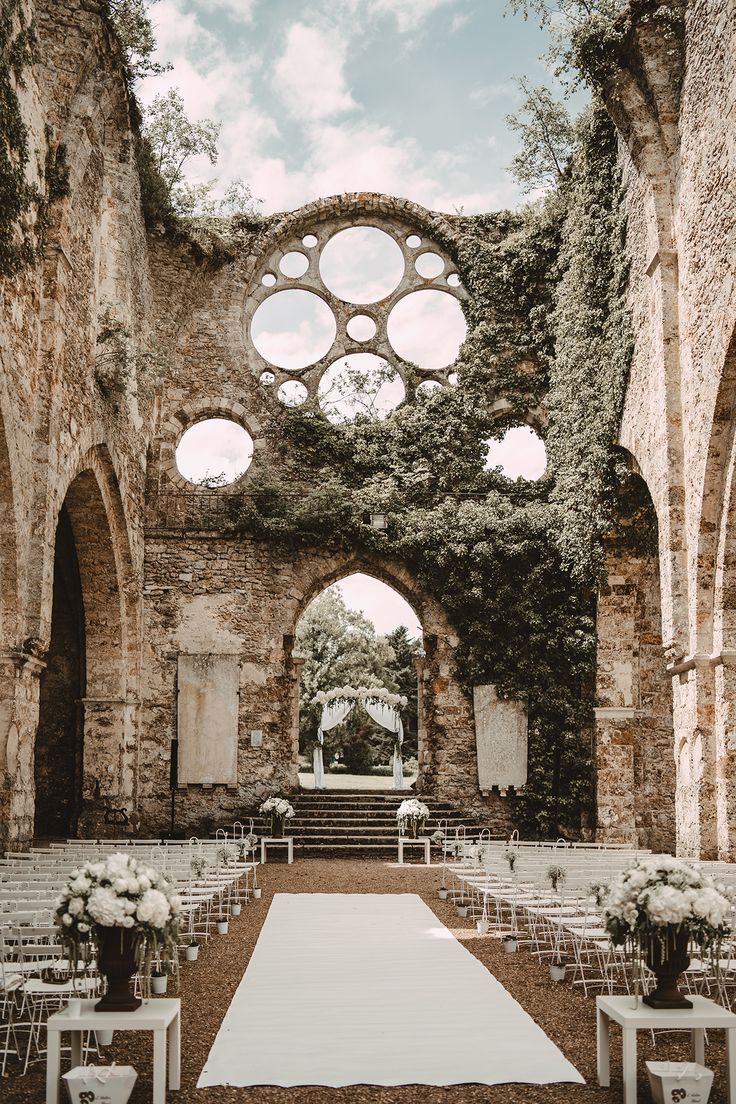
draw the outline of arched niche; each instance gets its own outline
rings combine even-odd
[[[621,449],[614,522],[604,542],[604,576],[596,604],[597,650],[596,694],[595,751],[597,778],[597,837],[603,841],[628,843],[658,851],[672,851],[675,847],[676,774],[674,757],[671,683],[665,668],[662,640],[657,518],[649,490],[628,453]]]
[[[110,835],[112,824],[120,827],[131,814],[134,794],[136,700],[133,693],[136,675],[137,599],[132,597],[130,554],[119,492],[109,456],[103,449],[94,449],[84,457],[60,507],[55,533],[53,576],[50,617],[50,645],[41,679],[34,771],[36,784],[36,828],[39,835],[99,832]],[[54,811],[54,793],[63,785],[66,797]]]

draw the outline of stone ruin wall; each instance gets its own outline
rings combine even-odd
[[[87,685],[83,703],[85,802],[81,830],[106,832],[105,809],[139,805],[143,826],[167,826],[169,743],[175,729],[175,659],[182,647],[233,647],[245,639],[240,724],[249,729],[257,715],[265,733],[263,750],[241,746],[242,790],[177,792],[177,816],[193,827],[214,809],[228,818],[246,797],[293,780],[294,711],[278,703],[297,675],[288,644],[299,610],[320,585],[353,568],[326,556],[274,559],[262,548],[172,526],[158,509],[171,482],[172,420],[226,406],[242,413],[266,457],[270,420],[256,401],[255,377],[244,369],[241,306],[255,263],[247,254],[222,267],[143,229],[125,93],[111,37],[91,0],[23,0],[26,12],[35,11],[42,50],[21,97],[37,174],[41,179],[48,136],[67,144],[72,194],[53,206],[44,261],[12,281],[0,281],[0,512],[0,653],[0,834],[13,847],[32,836],[34,761],[40,679],[48,660],[56,525],[65,500],[76,539],[85,610]],[[730,0],[692,0],[687,4],[685,46],[676,50],[643,23],[632,31],[632,64],[606,90],[607,103],[620,129],[629,218],[630,292],[636,347],[620,438],[652,494],[659,526],[660,562],[611,559],[599,606],[600,632],[598,744],[599,828],[607,837],[664,846],[671,837],[671,705],[674,700],[678,845],[683,854],[733,854],[733,599],[730,510],[736,364],[733,254],[736,12]],[[406,578],[398,580],[436,642],[421,681],[427,734],[423,770],[428,789],[465,805],[471,792],[477,801],[471,707],[452,677],[453,630]],[[93,378],[100,320],[105,307],[169,363],[166,384],[156,395],[143,378],[115,394],[103,393]],[[500,825],[506,805],[498,797],[486,808]],[[634,802],[620,800],[633,776]],[[454,717],[444,733],[436,721],[441,714]],[[363,565],[389,577],[390,564]],[[145,579],[143,526],[148,501]],[[402,215],[421,217],[408,203]]]
[[[695,0],[670,6],[685,13],[684,36],[680,42],[645,17],[653,5],[631,5],[644,17],[629,35],[629,65],[606,87],[606,102],[620,130],[628,222],[628,249],[631,265],[629,295],[636,345],[619,438],[652,494],[659,525],[663,664],[668,668],[672,687],[678,849],[684,854],[733,857],[736,808],[732,791],[735,764],[732,751],[733,641],[728,612],[734,601],[728,556],[731,528],[730,490],[734,420],[734,327],[736,319],[734,232],[736,225],[736,87],[736,8],[730,0]],[[657,801],[664,804],[670,796],[662,792]]]

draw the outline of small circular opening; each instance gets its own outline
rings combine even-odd
[[[175,455],[177,467],[182,476],[190,482],[199,486],[215,488],[226,486],[236,482],[250,466],[253,456],[253,441],[249,433],[238,423],[226,418],[208,418],[194,424],[184,432],[177,446]]]

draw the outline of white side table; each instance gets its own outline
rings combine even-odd
[[[655,1009],[643,1004],[641,999],[634,1008],[635,999],[631,996],[600,996],[596,998],[597,1016],[597,1064],[598,1082],[603,1087],[610,1086],[610,1025],[612,1021],[621,1024],[624,1092],[623,1097],[624,1104],[636,1104],[637,1088],[636,1031],[650,1029],[669,1030],[678,1029],[690,1031],[692,1059],[704,1065],[704,1029],[725,1029],[726,1035],[729,1104],[736,1104],[736,1015],[706,997],[688,994],[688,998],[693,1002],[693,1009]]]
[[[94,1012],[95,1000],[82,1000],[82,1012],[72,1017],[67,1008],[50,1016],[47,1022],[47,1057],[46,1104],[59,1104],[61,1034],[67,1031],[71,1036],[71,1069],[82,1064],[82,1036],[84,1031],[105,1030],[130,1031],[152,1031],[154,1039],[152,1104],[166,1104],[167,1057],[168,1055],[168,1086],[170,1090],[179,1090],[180,1083],[180,999],[159,999],[146,1001],[134,1012]]]
[[[424,847],[425,865],[431,865],[430,851],[431,841],[429,837],[420,837],[416,838],[399,836],[398,841],[398,861],[399,865],[404,865],[404,846],[417,845]]]
[[[293,864],[293,837],[281,836],[283,837],[261,837],[261,864],[267,863],[267,853],[266,851],[267,845],[287,845],[287,858],[288,864]]]

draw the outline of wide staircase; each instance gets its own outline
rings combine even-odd
[[[296,816],[287,823],[286,833],[294,836],[296,854],[314,857],[358,857],[375,858],[396,856],[398,835],[396,812],[401,801],[410,794],[393,790],[379,791],[353,790],[323,790],[319,791],[303,791],[291,798]],[[455,828],[464,825],[470,834],[478,835],[479,824],[466,818],[448,803],[422,797],[430,810],[430,818],[422,834],[430,835],[437,829],[439,821],[447,821],[447,830],[454,835]]]

